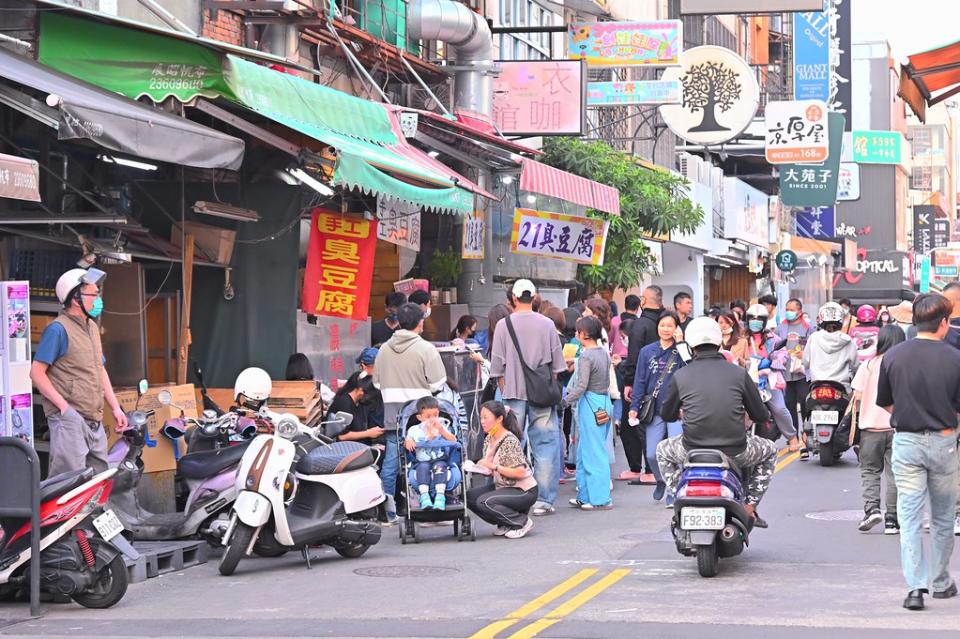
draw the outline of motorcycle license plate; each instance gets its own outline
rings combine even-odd
[[[835,425],[839,424],[839,412],[837,411],[815,410],[811,412],[811,422],[817,424],[828,424]]]
[[[104,513],[94,519],[92,523],[95,528],[104,540],[108,541],[115,537],[123,531],[123,525],[119,519],[112,510],[106,510]]]
[[[720,530],[725,526],[726,512],[723,507],[684,507],[681,509],[680,528],[684,530]]]

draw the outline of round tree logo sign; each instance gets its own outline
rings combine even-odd
[[[759,103],[759,88],[752,70],[744,60],[729,49],[715,46],[700,46],[683,52],[680,58],[681,66],[666,69],[660,80],[681,82],[682,88],[682,99],[680,104],[660,106],[660,112],[665,122],[676,135],[694,144],[718,145],[737,137],[751,124]]]

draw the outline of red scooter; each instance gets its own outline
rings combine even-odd
[[[112,486],[112,477],[117,471],[112,468],[96,476],[92,468],[60,474],[40,483],[40,589],[46,592],[68,596],[80,605],[90,608],[108,608],[119,602],[127,590],[128,576],[123,554],[137,559],[137,553],[122,536],[123,525],[112,511],[104,511]],[[29,590],[32,532],[29,519],[4,517],[0,521],[3,535],[0,541],[0,596]]]

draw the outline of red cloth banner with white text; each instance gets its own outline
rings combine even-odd
[[[319,209],[313,209],[302,300],[302,310],[309,314],[360,320],[367,319],[376,244],[376,221]]]

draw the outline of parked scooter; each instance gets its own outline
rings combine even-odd
[[[707,449],[696,449],[688,452],[678,484],[672,528],[678,551],[685,556],[696,556],[699,574],[704,577],[714,577],[718,571],[720,558],[730,557],[740,554],[749,543],[749,536],[753,523],[745,508],[745,492],[742,485],[741,471],[730,458],[720,451]]]
[[[806,411],[809,416],[808,443],[818,449],[820,465],[826,467],[832,466],[849,447],[849,420],[844,419],[849,403],[849,396],[844,385],[833,381],[816,381],[811,384],[811,388],[806,401]]]
[[[352,414],[339,412],[334,419],[309,429],[293,415],[270,412],[265,403],[269,395],[269,377],[263,372],[265,388],[256,393],[246,392],[245,397],[261,403],[258,415],[271,421],[275,427],[274,434],[258,436],[246,450],[237,479],[237,500],[234,506],[229,528],[223,539],[225,550],[219,562],[220,574],[231,575],[242,558],[257,547],[281,553],[290,550],[301,550],[309,566],[308,548],[320,544],[330,545],[341,556],[351,558],[359,557],[380,540],[381,532],[377,520],[377,506],[386,500],[375,468],[377,453],[374,449],[356,442],[336,442],[320,433],[322,429],[334,436],[329,427],[343,429],[352,422]]]
[[[123,524],[136,540],[171,540],[198,536],[217,547],[229,522],[229,511],[236,497],[235,477],[245,450],[257,428],[233,412],[218,416],[211,410],[206,410],[202,419],[185,418],[181,409],[180,417],[168,420],[161,431],[176,445],[179,439],[188,436],[190,443],[187,454],[178,459],[175,480],[178,512],[157,514],[142,508],[136,492],[143,472],[142,453],[148,437],[147,421],[154,412],[135,410],[128,415],[129,427],[108,453],[109,463],[118,465],[115,486],[110,502]],[[160,391],[158,399],[162,405],[171,405],[172,397],[168,391]],[[141,397],[146,391],[146,382],[140,382]]]
[[[128,575],[122,554],[136,560],[138,554],[121,535],[124,526],[112,511],[103,509],[107,502],[116,468],[96,475],[91,468],[57,475],[41,482],[40,514],[40,590],[68,596],[80,605],[90,608],[109,608],[121,600],[127,590]],[[3,533],[0,543],[0,595],[29,589],[32,530],[29,519],[0,517],[0,527]]]

